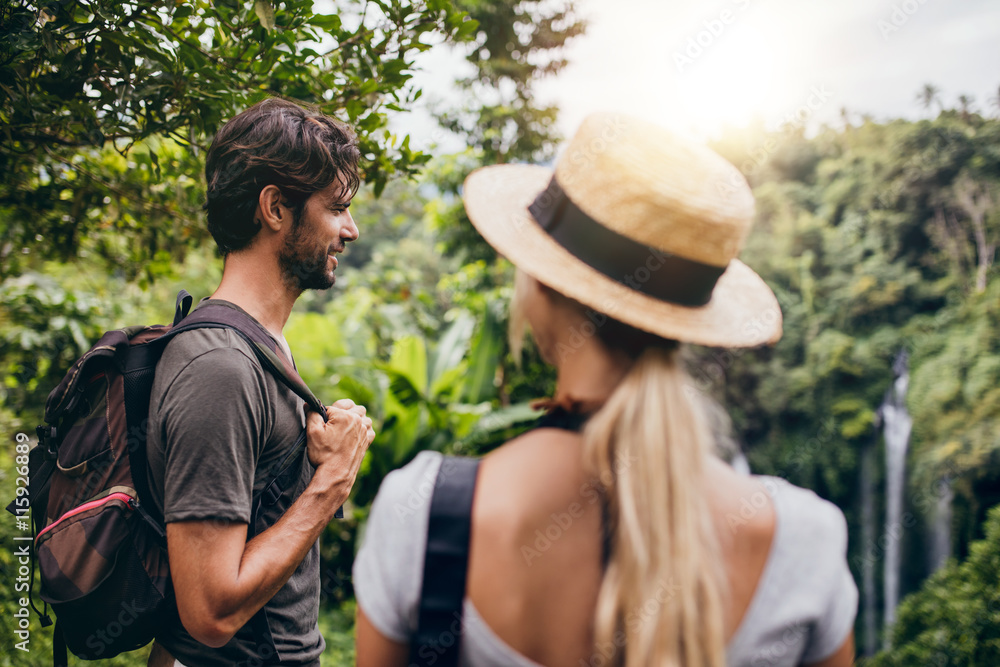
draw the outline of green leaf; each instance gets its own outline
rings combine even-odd
[[[455,36],[458,41],[466,41],[472,39],[477,34],[479,27],[479,22],[473,19],[462,22],[458,29]]]
[[[545,412],[531,407],[530,401],[509,406],[489,413],[481,418],[476,426],[476,431],[486,434],[507,429],[519,424],[536,419]]]
[[[389,370],[390,379],[389,390],[397,402],[403,406],[409,408],[420,403],[425,402],[425,398],[407,375]]]
[[[365,108],[364,102],[356,98],[352,98],[346,102],[346,109],[351,122],[355,122],[358,117],[364,112]]]
[[[341,398],[349,398],[358,404],[366,406],[370,411],[374,405],[375,401],[375,394],[372,389],[364,384],[355,377],[345,375],[341,377],[336,386],[338,393],[333,398],[332,402]]]
[[[448,328],[440,340],[435,351],[430,377],[430,381],[432,386],[431,395],[435,396],[445,388],[436,385],[446,372],[455,368],[462,360],[468,347],[470,339],[474,330],[475,322],[470,313],[462,312]]]
[[[342,23],[339,15],[333,14],[329,15],[317,14],[308,19],[308,23],[325,31],[335,36],[340,32]]]
[[[394,344],[388,365],[390,369],[409,379],[415,389],[421,394],[426,394],[428,383],[428,372],[426,347],[423,339],[415,336],[403,336]]]
[[[155,151],[151,145],[148,149],[150,160],[154,167],[157,181],[160,181],[162,177],[161,169],[158,157]]]
[[[275,15],[274,8],[268,0],[255,0],[254,6],[254,10],[262,26],[269,32],[275,28]]]
[[[503,328],[491,310],[487,308],[479,333],[474,344],[469,364],[469,370],[465,396],[470,403],[477,403],[494,396],[496,392],[495,379],[503,343]]]
[[[318,313],[293,313],[285,328],[285,335],[294,354],[300,375],[310,387],[329,386],[329,380],[334,371],[333,361],[347,354],[343,336],[334,320]]]

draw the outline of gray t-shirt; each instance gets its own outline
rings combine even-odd
[[[807,664],[827,658],[843,644],[855,620],[858,593],[846,560],[847,531],[844,516],[834,504],[776,477],[760,477],[773,501],[776,514],[776,529],[765,568],[743,621],[727,647],[727,664],[733,667],[780,667]],[[353,575],[358,604],[381,634],[394,641],[408,643],[416,628],[430,501],[442,455],[424,451],[406,466],[387,475],[372,506],[363,545],[355,561]],[[459,664],[465,667],[540,667],[505,644],[484,622],[468,598],[464,602],[464,631]]]
[[[201,329],[178,334],[167,346],[158,365],[151,396],[148,453],[150,482],[153,499],[167,522],[219,519],[246,523],[250,520],[252,494],[261,490],[305,426],[304,402],[261,366],[250,346],[234,331],[223,329]],[[265,606],[269,626],[282,664],[319,665],[318,657],[326,647],[318,628],[320,585],[318,541],[284,586]],[[216,650],[199,643],[185,630],[175,614],[156,638],[183,664],[200,666],[268,665],[270,656],[259,659],[250,625],[241,629],[227,645]],[[306,456],[301,456],[298,470],[290,470],[290,489],[278,502],[262,511],[256,526],[258,535],[276,522],[312,479],[313,469]]]

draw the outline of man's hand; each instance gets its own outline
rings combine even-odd
[[[328,408],[328,423],[315,413],[309,415],[307,423],[307,453],[317,470],[308,487],[275,524],[247,542],[247,524],[204,520],[173,522],[167,525],[168,552],[179,614],[183,625],[196,640],[213,647],[224,646],[288,580],[350,492],[362,460],[375,434],[364,407],[342,399]]]
[[[328,419],[325,423],[317,412],[310,413],[307,420],[307,450],[310,461],[317,469],[318,474],[321,468],[333,474],[338,484],[346,484],[348,490],[352,487],[362,460],[375,435],[371,418],[367,417],[365,406],[357,405],[350,399],[342,399],[327,408]]]

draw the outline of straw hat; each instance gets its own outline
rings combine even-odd
[[[736,259],[751,228],[755,204],[749,187],[740,172],[713,151],[648,123],[621,114],[594,114],[585,119],[553,170],[530,165],[497,165],[477,169],[465,179],[463,198],[471,222],[496,250],[537,280],[597,311],[638,328],[667,338],[720,347],[749,347],[776,342],[782,334],[782,314],[773,292],[753,270]]]

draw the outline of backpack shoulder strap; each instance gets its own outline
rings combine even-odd
[[[294,364],[287,356],[274,339],[260,324],[240,310],[220,301],[214,302],[210,300],[197,308],[183,319],[165,335],[171,337],[184,331],[202,328],[228,328],[233,330],[248,343],[265,369],[269,371],[326,420],[326,410],[298,374]]]
[[[167,337],[186,331],[203,328],[230,328],[246,341],[254,351],[262,366],[288,387],[326,420],[326,408],[312,392],[298,374],[294,364],[287,356],[275,340],[258,322],[228,302],[207,300],[188,315],[191,298],[187,292],[182,290],[178,295],[174,324]],[[306,446],[305,430],[273,471],[260,495],[253,500],[250,525],[251,535],[262,505],[273,505],[283,492],[280,483],[280,478],[288,466]],[[335,512],[335,518],[343,518],[343,507]]]
[[[417,632],[412,641],[409,664],[415,667],[453,667],[457,665],[463,627],[462,619],[471,531],[471,512],[480,460],[476,459],[445,456],[443,460],[436,481],[431,501],[427,541],[419,607]]]

